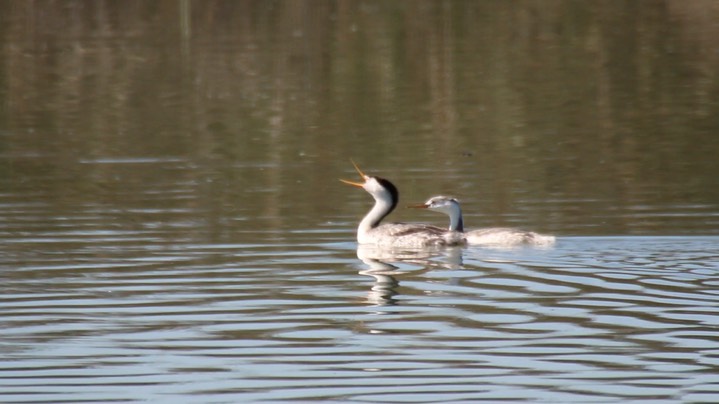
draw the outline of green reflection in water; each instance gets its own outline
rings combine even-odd
[[[0,5],[2,66],[0,70],[0,180],[7,198],[20,204],[42,200],[49,216],[68,215],[100,205],[107,209],[150,208],[179,207],[215,237],[231,237],[242,230],[277,231],[334,226],[350,229],[369,205],[368,196],[344,188],[334,180],[350,171],[350,156],[372,173],[384,175],[399,185],[405,202],[423,200],[432,194],[450,193],[463,199],[469,225],[515,225],[560,234],[680,234],[717,232],[719,197],[716,184],[719,83],[715,45],[717,9],[676,2],[620,2],[588,4],[573,2],[241,2],[108,2],[45,4],[7,2]],[[157,164],[105,164],[107,159],[155,158]],[[400,210],[395,220],[434,220]],[[183,194],[182,198],[149,197],[146,191]],[[141,218],[122,218],[116,225],[131,227]]]

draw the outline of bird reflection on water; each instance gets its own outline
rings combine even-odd
[[[357,248],[357,256],[369,268],[359,271],[359,274],[372,277],[376,280],[367,295],[366,303],[376,306],[390,306],[399,304],[395,298],[399,284],[397,277],[407,272],[400,269],[397,264],[406,264],[418,266],[424,269],[436,268],[441,269],[457,269],[462,267],[462,249],[457,247],[453,248],[428,248],[414,250],[406,249],[383,248],[373,245],[364,245],[360,244]]]

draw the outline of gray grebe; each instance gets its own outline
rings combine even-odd
[[[409,207],[428,209],[440,212],[449,216],[450,220],[449,231],[462,232],[466,240],[467,244],[474,245],[515,246],[522,245],[549,246],[555,243],[555,237],[550,235],[544,235],[532,232],[509,228],[490,228],[467,231],[464,230],[463,218],[460,205],[458,200],[454,198],[445,196],[436,196],[429,199],[423,204],[411,206]]]

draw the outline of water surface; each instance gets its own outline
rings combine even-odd
[[[0,380],[7,401],[168,401],[231,402],[239,400],[321,399],[382,402],[429,401],[524,400],[550,402],[713,401],[719,393],[719,333],[716,329],[718,237],[564,237],[553,249],[488,249],[476,247],[428,251],[385,251],[355,247],[348,232],[329,228],[284,242],[245,244],[198,243],[191,238],[164,243],[165,229],[141,233],[58,230],[22,240],[3,240],[8,245],[34,245],[37,253],[4,254],[3,266],[14,270],[3,274],[4,358]]]

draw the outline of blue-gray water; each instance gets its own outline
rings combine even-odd
[[[0,287],[0,402],[171,402],[226,403],[258,401],[413,402],[719,402],[719,160],[717,10],[712,2],[577,3],[573,2],[190,2],[10,2],[0,4]],[[368,173],[387,177],[399,187],[403,199],[391,220],[445,223],[446,217],[401,208],[436,194],[452,194],[462,199],[467,227],[514,226],[557,235],[555,247],[502,249],[475,247],[412,251],[388,251],[356,246],[354,229],[371,204],[369,195],[336,180],[355,177],[351,157]]]

